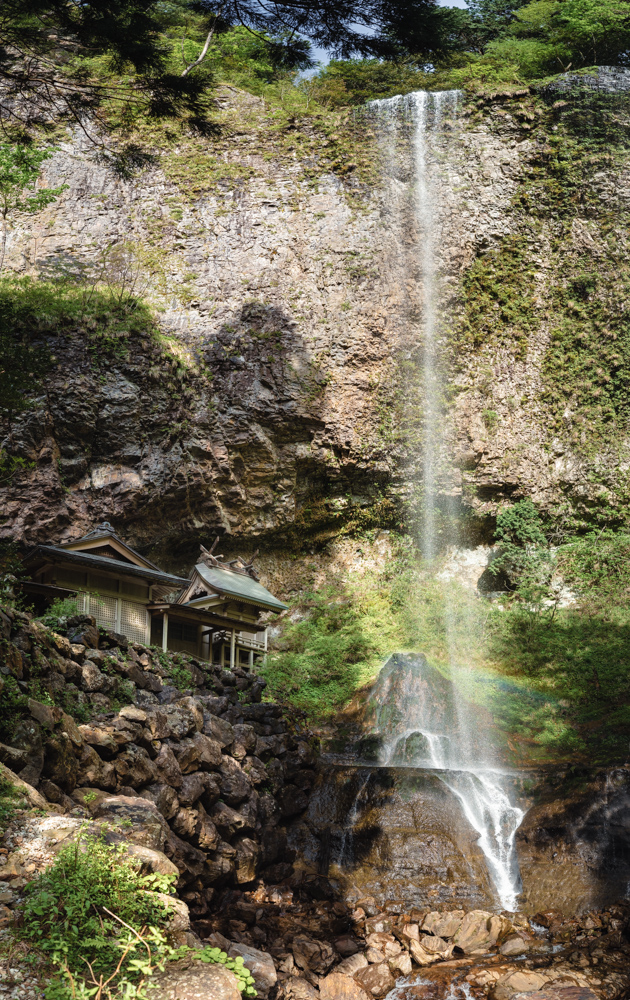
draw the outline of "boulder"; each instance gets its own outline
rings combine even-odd
[[[234,731],[232,726],[228,721],[211,714],[206,714],[204,718],[203,732],[208,736],[216,740],[222,748],[229,747],[233,743],[234,737]]]
[[[208,815],[200,801],[197,805],[198,818],[194,834],[194,838],[202,851],[207,851],[215,849],[220,841],[220,837],[216,827]]]
[[[273,960],[270,954],[244,944],[233,943],[228,953],[233,958],[240,956],[244,959],[244,964],[252,974],[256,986],[265,991],[267,991],[277,983],[277,975]]]
[[[174,702],[174,706],[180,706],[188,710],[192,713],[195,723],[195,727],[196,731],[201,732],[204,726],[204,717],[203,706],[200,700],[195,697],[185,697],[179,699]]]
[[[163,745],[157,755],[153,762],[155,769],[157,780],[165,783],[176,789],[180,787],[182,783],[182,773],[176,758],[172,750],[169,746]]]
[[[221,767],[226,758],[222,755],[220,745],[215,741],[199,732],[195,732],[193,736],[181,739],[180,743],[174,743],[172,748],[183,775],[199,770],[214,770]]]
[[[510,971],[497,981],[491,991],[492,1000],[511,1000],[517,993],[532,993],[539,990],[550,981],[543,973],[526,970]]]
[[[436,954],[443,958],[450,958],[453,952],[453,944],[450,944],[440,937],[428,935],[423,935],[420,939],[420,945],[428,954]]]
[[[335,959],[335,952],[329,943],[302,935],[296,935],[293,940],[292,949],[295,962],[300,968],[323,975],[330,969]]]
[[[366,941],[369,947],[376,949],[386,957],[392,957],[399,954],[402,949],[400,943],[396,941],[393,935],[384,933],[374,933],[367,935]]]
[[[419,943],[412,939],[409,942],[410,953],[412,958],[415,963],[421,966],[429,965],[439,960],[440,956],[438,953],[429,953]]]
[[[356,953],[346,958],[336,967],[335,972],[340,973],[346,976],[354,976],[356,972],[365,967],[369,964],[366,957],[363,953]]]
[[[388,964],[391,972],[396,978],[399,974],[406,976],[410,975],[412,971],[412,961],[408,952],[402,951],[400,954],[392,958],[388,959]]]
[[[236,853],[235,864],[235,878],[238,884],[243,884],[248,883],[254,880],[260,852],[259,844],[249,838],[244,837],[235,844]]]
[[[146,715],[145,727],[148,731],[152,739],[160,740],[168,738],[171,734],[168,718],[164,711],[160,709],[152,709],[145,713]]]
[[[436,911],[432,911],[427,914],[422,924],[422,929],[426,932],[444,938],[452,938],[458,930],[465,915],[463,910],[446,912],[442,913]]]
[[[252,785],[240,766],[233,758],[224,756],[220,768],[218,778],[222,798],[229,806],[235,806],[251,795]]]
[[[95,748],[101,756],[108,760],[114,757],[118,749],[118,745],[113,737],[112,733],[101,727],[90,725],[80,725],[78,728],[84,742]]]
[[[184,705],[178,704],[169,704],[162,707],[161,711],[165,714],[170,734],[174,739],[179,740],[183,739],[190,734],[196,731],[196,720],[192,711]]]
[[[466,954],[484,954],[495,945],[501,932],[503,924],[500,918],[495,917],[489,912],[478,910],[473,910],[466,914],[453,937],[453,944]]]
[[[292,817],[304,811],[308,805],[308,797],[305,791],[292,784],[286,784],[280,791],[278,798],[282,816],[287,818]]]
[[[159,899],[167,911],[169,917],[168,932],[173,933],[189,930],[190,926],[190,916],[188,908],[185,902],[175,896],[171,896],[161,892],[149,892],[146,896]]]
[[[86,743],[82,746],[78,764],[77,783],[83,786],[95,787],[112,791],[116,788],[117,778],[114,765],[110,762],[103,760],[92,746]]]
[[[253,727],[248,724],[238,724],[233,727],[234,737],[231,750],[231,755],[241,762],[248,754],[254,754],[256,746],[257,735]]]
[[[236,976],[223,965],[195,962],[185,969],[169,967],[167,971],[154,977],[151,982],[156,986],[151,992],[152,1000],[214,1000],[242,1000],[242,996]]]
[[[156,781],[158,775],[157,768],[144,748],[131,743],[126,748],[116,759],[114,765],[117,777],[120,783],[135,789]]]
[[[3,764],[0,764],[0,776],[25,798],[29,805],[35,808],[44,810],[48,812],[50,808],[45,798],[36,789],[16,775],[13,771]]]
[[[285,1000],[319,1000],[320,994],[317,989],[310,984],[307,980],[293,976],[284,983],[284,994]],[[367,996],[365,993],[363,998],[357,998],[357,1000],[367,1000]]]
[[[209,811],[209,816],[216,827],[224,838],[229,839],[237,832],[243,830],[245,823],[244,817],[237,811],[223,802],[219,800]]]
[[[123,842],[125,853],[135,861],[137,862],[143,872],[150,874],[154,873],[179,876],[179,871],[176,865],[166,857],[164,853],[138,844],[134,844],[127,842]]]
[[[178,790],[178,796],[180,804],[184,807],[193,806],[201,796],[206,789],[209,776],[206,772],[195,772],[184,776],[181,785]]]
[[[87,660],[81,667],[81,688],[87,692],[97,692],[103,690],[107,684],[107,676],[101,672],[93,661]]]
[[[369,995],[378,999],[386,996],[395,986],[395,980],[387,964],[384,963],[379,965],[371,965],[358,971],[354,978],[365,991]]]
[[[142,797],[153,801],[161,815],[168,821],[175,816],[179,808],[179,802],[177,793],[171,786],[164,783],[154,783],[149,785],[140,793]]]
[[[66,733],[55,733],[50,735],[46,741],[43,771],[44,776],[48,778],[70,795],[77,783],[79,769],[79,765],[72,742]]]
[[[109,824],[114,831],[121,834],[126,840],[160,851],[164,848],[168,829],[164,820],[154,803],[141,797],[111,796],[101,801],[93,812],[94,818]]]
[[[514,957],[525,954],[530,950],[531,945],[530,941],[517,934],[514,934],[507,937],[500,947],[500,953],[507,957]]]
[[[319,985],[319,995],[322,1000],[368,1000],[369,994],[353,979],[342,973],[341,974],[338,969],[320,980]],[[314,990],[315,997],[317,995]]]

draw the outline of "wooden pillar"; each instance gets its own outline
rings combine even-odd
[[[163,616],[162,643],[162,649],[165,653],[167,651],[168,635],[168,613],[164,612]]]
[[[235,665],[235,652],[236,632],[233,627],[231,631],[230,656],[230,669],[233,670]]]
[[[264,635],[264,649],[263,662],[263,666],[266,666],[267,662],[268,639],[267,628],[265,626]]]
[[[250,671],[253,670],[254,662],[254,652],[252,648],[249,653],[249,667]]]

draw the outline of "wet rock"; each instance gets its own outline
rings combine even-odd
[[[234,958],[240,955],[244,959],[244,964],[250,971],[258,988],[267,991],[277,983],[277,975],[274,963],[270,954],[247,945],[237,943],[233,943],[228,953],[230,957]]]
[[[450,958],[453,952],[453,944],[448,943],[439,937],[427,935],[423,935],[420,939],[420,945],[428,954],[437,954],[442,958]]]
[[[395,986],[395,980],[387,964],[384,963],[379,965],[372,965],[358,971],[354,978],[368,994],[378,999],[386,996]]]
[[[532,943],[519,935],[509,935],[499,948],[501,954],[507,957],[513,957],[526,954],[530,949]]]
[[[153,1000],[225,1000],[243,1000],[236,976],[224,966],[217,964],[207,964],[198,962],[185,969],[180,969],[169,967],[167,972],[157,975],[153,981],[156,987],[151,993]]]
[[[439,960],[440,956],[438,953],[432,952],[430,953],[425,950],[420,943],[412,939],[409,943],[411,957],[415,963],[421,966],[429,965]]]
[[[388,963],[390,970],[396,978],[400,975],[407,976],[411,974],[412,970],[412,961],[409,954],[405,951],[398,955],[392,958],[388,959]]]
[[[304,811],[310,802],[305,791],[297,787],[293,784],[287,784],[280,792],[278,797],[281,813],[283,817],[292,817]]]
[[[548,981],[548,977],[541,973],[531,971],[520,970],[509,972],[498,980],[491,990],[490,995],[493,1000],[511,1000],[517,993],[531,993],[540,990]]]
[[[324,1000],[368,1000],[369,995],[375,995],[368,993],[353,979],[342,973],[341,974],[338,969],[321,979],[319,985],[319,996]]]

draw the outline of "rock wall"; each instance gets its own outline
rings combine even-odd
[[[53,205],[10,232],[7,265],[17,275],[98,274],[149,297],[165,336],[130,334],[119,351],[94,342],[79,320],[48,337],[58,362],[34,408],[6,424],[2,448],[34,465],[3,486],[3,535],[28,542],[74,538],[105,516],[135,544],[177,567],[214,530],[232,536],[236,545],[253,536],[280,544],[328,537],[359,512],[362,524],[397,523],[422,475],[418,437],[422,414],[418,233],[408,211],[414,188],[404,149],[392,165],[391,142],[378,140],[375,121],[276,121],[262,100],[225,88],[218,95],[224,129],[219,139],[167,138],[151,164],[132,177],[121,176],[78,134],[63,143],[45,170],[45,182],[69,186]],[[464,100],[449,125],[446,154],[434,149],[441,173],[435,209],[434,243],[451,391],[446,402],[442,490],[475,516],[478,532],[505,499],[526,493],[552,512],[564,506],[579,519],[623,519],[625,488],[625,230],[628,184],[623,90],[585,92],[582,82],[570,79],[561,94],[523,90]],[[371,160],[370,171],[357,169],[350,156]],[[592,288],[588,274],[604,276]]]
[[[265,682],[241,669],[220,670],[178,654],[160,654],[97,628],[88,616],[68,620],[66,636],[51,631],[21,612],[3,611],[2,693],[4,743],[0,745],[0,760],[69,816],[104,818],[129,817],[142,828],[155,826],[155,843],[141,831],[139,843],[166,853],[179,869],[178,886],[195,917],[203,917],[218,886],[248,884],[259,874],[276,881],[293,872],[285,828],[307,808],[309,790],[314,781],[316,756],[312,739],[296,725],[291,732],[280,706],[260,701]],[[121,698],[132,703],[115,709]]]

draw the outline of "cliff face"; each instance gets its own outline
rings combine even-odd
[[[128,329],[97,341],[81,317],[47,335],[57,360],[34,407],[5,425],[4,451],[32,464],[4,487],[2,534],[30,543],[48,538],[67,541],[106,516],[135,544],[168,560],[217,530],[239,539],[269,537],[277,544],[323,533],[358,509],[372,525],[391,520],[421,473],[418,436],[422,420],[421,355],[418,327],[418,230],[408,211],[414,182],[404,158],[394,168],[370,121],[338,122],[336,133],[289,121],[278,131],[264,102],[226,88],[219,96],[224,125],[220,138],[174,142],[131,177],[116,172],[79,133],[46,163],[45,183],[69,185],[55,204],[11,230],[6,268],[17,273],[73,281],[81,270],[83,290],[99,275],[126,296],[142,294],[157,311],[160,334]],[[548,509],[583,520],[622,520],[627,476],[626,304],[627,124],[626,75],[620,73],[613,94],[574,83],[564,92],[519,92],[461,104],[430,153],[439,168],[433,231],[440,301],[444,314],[443,359],[451,383],[444,410],[443,492],[483,519],[507,498],[527,494]],[[328,153],[344,131],[349,141],[337,162]],[[379,161],[389,182],[377,184]],[[353,145],[359,167],[348,159]]]

